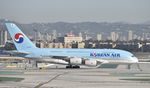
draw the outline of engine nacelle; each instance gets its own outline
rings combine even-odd
[[[69,60],[70,64],[77,65],[81,65],[82,63],[82,59],[80,58],[70,58],[70,62]]]
[[[95,60],[85,60],[85,65],[90,66],[97,66],[97,61]]]

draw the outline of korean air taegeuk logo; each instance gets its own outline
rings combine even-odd
[[[24,38],[23,34],[19,33],[16,33],[14,37],[14,41],[17,43],[22,43],[24,40],[23,36]]]

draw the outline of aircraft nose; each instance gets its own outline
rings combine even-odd
[[[136,57],[131,57],[133,62],[138,62],[138,58]]]

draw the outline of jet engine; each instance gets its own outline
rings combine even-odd
[[[85,60],[85,65],[90,66],[97,66],[98,64],[99,63],[95,60]]]
[[[81,65],[82,63],[82,58],[70,58],[69,63],[75,65]]]

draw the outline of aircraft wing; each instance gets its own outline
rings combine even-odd
[[[0,57],[1,60],[25,60],[27,58],[20,57],[16,57],[4,56],[5,57]]]
[[[101,67],[101,65],[110,63],[106,60],[97,60],[97,64],[98,63],[96,67],[99,68]]]
[[[30,52],[20,51],[13,50],[11,51],[4,51],[4,52],[14,55],[26,55],[30,54]]]

